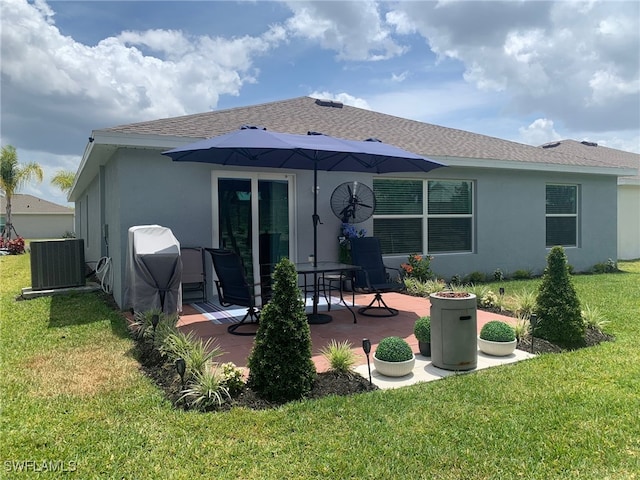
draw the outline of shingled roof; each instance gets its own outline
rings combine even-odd
[[[28,194],[14,194],[11,199],[12,214],[73,214],[74,210],[70,208],[53,203]],[[0,214],[5,214],[6,206],[6,200],[4,196],[0,196]]]
[[[258,125],[274,131],[299,134],[315,131],[337,137],[358,140],[374,137],[382,141],[424,156],[453,161],[467,159],[491,161],[520,162],[606,168],[612,168],[612,164],[597,158],[584,157],[551,149],[545,149],[451,128],[444,127],[332,102],[308,97],[299,97],[290,99],[255,105],[124,125],[94,131],[94,133],[187,137],[193,139],[207,138],[227,133],[244,125]]]
[[[613,166],[632,168],[638,170],[638,174],[631,178],[640,179],[640,154],[614,149],[602,146],[594,142],[584,141],[580,142],[568,139],[549,143],[542,145],[541,148],[551,150],[581,158],[586,158],[591,160],[595,160],[607,163]]]

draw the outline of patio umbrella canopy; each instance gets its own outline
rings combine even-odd
[[[426,172],[446,165],[381,142],[376,139],[361,141],[341,139],[314,132],[302,135],[273,132],[256,126],[244,126],[238,130],[163,152],[175,161],[185,161],[211,163],[220,165],[314,170],[314,191],[317,191],[317,171],[369,172],[378,174],[396,172]],[[317,264],[317,226],[319,219],[317,212],[317,194],[314,198],[313,224],[314,228],[314,264]]]
[[[170,157],[175,161],[188,161],[233,166],[301,169],[313,170],[314,192],[317,192],[317,170],[330,171],[384,173],[397,172],[426,172],[446,165],[381,142],[375,138],[364,141],[345,140],[313,132],[303,135],[274,132],[255,126],[243,126],[238,130],[173,149],[161,153]],[[314,197],[313,226],[313,243],[314,267],[317,267],[317,226],[319,222],[316,193]]]

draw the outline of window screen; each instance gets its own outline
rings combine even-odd
[[[546,186],[546,247],[561,246],[577,246],[578,230],[578,187],[575,185],[566,185],[550,184]]]

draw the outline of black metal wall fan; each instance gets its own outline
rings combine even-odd
[[[357,181],[341,183],[332,193],[330,202],[333,213],[345,223],[360,223],[365,221],[374,213],[376,204],[375,196],[373,190],[369,187]]]

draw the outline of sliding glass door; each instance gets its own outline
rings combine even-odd
[[[276,263],[284,257],[290,257],[292,210],[291,204],[292,194],[291,176],[260,175],[262,174],[232,176],[214,173],[214,208],[214,223],[217,227],[213,237],[217,237],[219,247],[235,251],[243,260],[250,283],[262,283],[263,293],[268,293],[271,283],[271,274]]]

